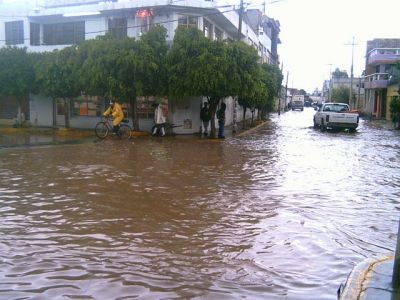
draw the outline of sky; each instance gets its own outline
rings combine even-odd
[[[266,15],[280,21],[281,28],[280,37],[282,43],[278,47],[278,53],[283,67],[284,81],[286,85],[287,75],[289,71],[288,87],[293,88],[303,89],[311,93],[317,88],[322,90],[323,80],[329,80],[330,69],[332,73],[336,68],[347,71],[350,77],[352,58],[352,45],[346,45],[352,43],[354,37],[353,71],[354,77],[360,76],[365,66],[366,42],[375,38],[400,38],[400,0],[274,0],[266,0]],[[265,0],[251,0],[249,7],[254,8]]]

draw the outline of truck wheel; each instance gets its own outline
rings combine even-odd
[[[313,123],[313,128],[316,129],[318,128],[318,124],[316,122],[314,118]]]
[[[326,127],[324,123],[324,121],[322,118],[321,123],[321,130],[322,132],[326,131]]]

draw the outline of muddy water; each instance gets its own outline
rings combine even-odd
[[[363,122],[356,134],[320,132],[311,128],[313,110],[307,109],[303,112],[290,112],[272,118],[272,122],[250,136],[218,142],[184,138],[162,138],[136,139],[133,143],[121,141],[92,142],[74,145],[0,149],[0,299],[238,299],[336,299],[336,290],[355,264],[365,259],[392,253],[395,247],[400,205],[400,134],[378,123]]]

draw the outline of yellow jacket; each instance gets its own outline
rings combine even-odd
[[[117,103],[114,103],[112,107],[111,105],[103,114],[104,117],[108,117],[111,114],[113,118],[113,122],[112,120],[113,126],[115,126],[119,125],[124,118],[124,113],[123,113],[121,105]]]

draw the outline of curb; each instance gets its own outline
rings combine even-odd
[[[255,131],[261,127],[267,124],[270,121],[265,121],[256,126],[244,131],[239,133],[239,134],[235,135],[238,137],[242,137],[253,132],[254,131]]]
[[[347,278],[345,284],[340,286],[337,293],[340,300],[349,300],[360,299],[361,293],[365,290],[365,286],[369,280],[368,275],[380,264],[388,260],[392,260],[395,258],[392,256],[386,256],[377,260],[375,259],[368,259],[362,262],[355,266]]]

